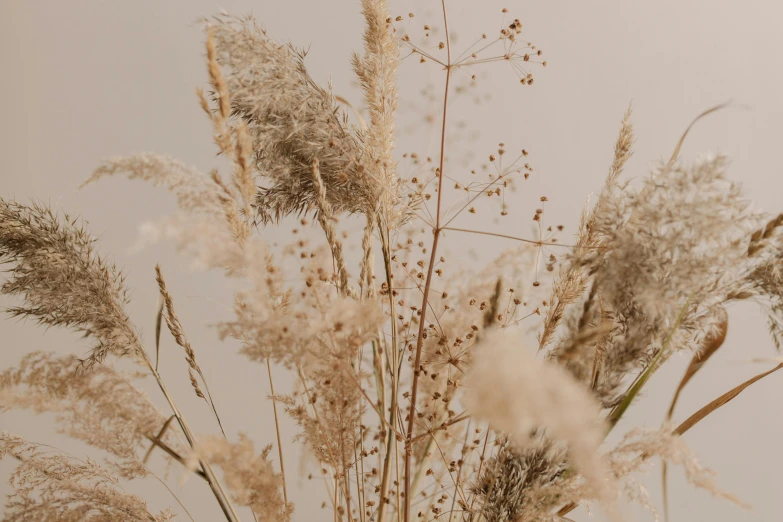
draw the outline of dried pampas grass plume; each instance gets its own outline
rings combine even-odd
[[[252,442],[245,434],[240,434],[238,442],[234,443],[218,437],[205,437],[200,439],[192,452],[188,455],[187,466],[192,470],[198,469],[199,460],[205,460],[218,467],[223,471],[226,485],[231,493],[233,499],[238,505],[250,507],[260,521],[274,521],[285,522],[290,521],[294,505],[285,503],[281,494],[282,481],[280,475],[275,472],[268,457],[272,446],[265,447],[260,453],[256,453]]]
[[[139,358],[141,347],[137,333],[124,309],[129,301],[123,275],[115,266],[96,253],[94,247],[95,240],[77,220],[66,214],[59,216],[49,207],[37,204],[28,206],[0,199],[0,264],[9,264],[8,277],[0,289],[3,294],[23,297],[24,305],[8,307],[7,312],[14,316],[34,319],[41,325],[69,327],[98,342],[83,362],[85,369],[101,362],[110,354],[120,357],[130,355]]]
[[[256,167],[263,181],[256,198],[256,210],[262,223],[270,223],[292,213],[300,214],[316,208],[317,192],[310,174],[313,160],[318,159],[329,202],[337,215],[345,212],[372,214],[380,194],[390,191],[393,202],[398,199],[396,180],[387,181],[388,174],[377,174],[376,160],[387,163],[384,169],[394,168],[389,153],[388,137],[381,157],[372,157],[364,148],[361,137],[349,123],[346,114],[340,109],[330,87],[322,88],[309,75],[304,64],[305,53],[289,45],[278,44],[250,17],[241,18],[222,16],[208,21],[208,31],[214,38],[217,62],[221,66],[231,97],[232,114],[242,119],[253,139]],[[380,92],[384,99],[377,103],[387,103],[390,95]],[[383,132],[389,133],[388,121],[384,121]]]
[[[66,522],[166,522],[174,520],[174,514],[167,509],[156,515],[150,512],[144,499],[124,491],[117,478],[91,460],[82,460],[60,452],[52,452],[50,447],[33,443],[4,432],[0,434],[0,459],[10,456],[20,462],[11,476],[10,484],[14,489],[5,506],[3,522],[20,521],[47,520]]]
[[[601,409],[587,389],[576,381],[560,366],[544,361],[539,362],[528,352],[520,335],[514,332],[491,330],[476,348],[473,364],[465,379],[464,404],[474,417],[487,420],[494,429],[508,434],[517,446],[525,449],[538,429],[543,429],[550,438],[566,443],[570,460],[576,468],[590,483],[601,500],[611,502],[612,497],[607,487],[608,471],[597,453],[606,433],[606,426],[600,416]]]

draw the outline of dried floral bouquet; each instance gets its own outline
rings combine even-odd
[[[752,299],[765,310],[776,345],[783,332],[783,217],[758,214],[726,175],[727,161],[718,155],[687,165],[674,153],[634,186],[621,178],[634,141],[629,110],[622,122],[608,176],[596,200],[585,207],[575,239],[560,243],[535,210],[538,239],[507,237],[515,246],[473,277],[444,277],[440,240],[445,233],[499,235],[452,226],[456,216],[474,212],[479,199],[494,198],[505,216],[505,200],[515,180],[531,175],[524,150],[512,162],[503,143],[490,157],[490,170],[463,179],[447,165],[448,104],[454,74],[478,63],[508,62],[524,86],[534,84],[529,68],[545,66],[540,49],[522,40],[520,21],[507,19],[500,34],[483,38],[457,56],[449,39],[447,9],[443,0],[443,42],[432,43],[431,26],[412,38],[408,16],[390,16],[385,0],[361,0],[366,26],[363,51],[351,61],[365,99],[360,110],[310,78],[300,50],[274,42],[252,19],[221,15],[204,22],[210,90],[197,95],[213,125],[217,151],[231,163],[231,172],[205,174],[169,157],[147,154],[105,160],[87,182],[118,174],[166,187],[176,195],[180,211],[159,228],[191,258],[241,284],[231,318],[218,325],[220,337],[240,340],[242,353],[267,371],[278,441],[259,452],[247,436],[226,437],[205,377],[159,266],[155,271],[161,297],[156,333],[146,346],[126,311],[127,293],[121,273],[96,252],[94,240],[80,221],[44,206],[0,199],[0,261],[8,268],[1,292],[19,298],[8,314],[81,332],[92,345],[84,358],[39,352],[27,355],[16,367],[0,374],[0,406],[56,413],[61,431],[102,451],[103,462],[85,460],[6,433],[0,434],[0,457],[17,459],[3,521],[161,521],[175,518],[171,510],[151,514],[143,498],[126,492],[122,484],[149,476],[170,492],[186,518],[197,520],[149,465],[152,452],[163,456],[198,488],[203,479],[227,520],[289,521],[298,518],[287,491],[278,415],[289,415],[301,429],[296,440],[313,456],[324,479],[323,499],[333,521],[564,521],[577,506],[594,503],[616,520],[621,493],[645,503],[645,493],[631,477],[653,458],[683,466],[688,480],[727,499],[685,446],[682,435],[756,381],[782,368],[782,364],[728,391],[677,425],[670,422],[679,392],[725,340],[730,303]],[[395,155],[396,72],[403,57],[433,63],[444,70],[439,156],[427,163],[414,154]],[[611,448],[604,441],[656,370],[681,350],[694,354],[660,429],[630,431]],[[224,436],[196,435],[158,371],[158,346],[166,328],[183,351],[194,393],[203,400]],[[321,246],[299,241],[277,252],[262,240],[264,228],[294,216],[304,227],[313,218],[325,235]],[[348,215],[361,219],[360,259],[352,260],[336,220]],[[292,394],[274,394],[273,369],[290,371],[298,384]],[[152,375],[160,391],[160,410],[135,383],[140,374]],[[405,180],[397,172],[401,160],[416,165],[421,175]],[[112,363],[121,357],[139,364],[137,372],[125,372]],[[523,325],[538,330],[535,346],[519,332]]]

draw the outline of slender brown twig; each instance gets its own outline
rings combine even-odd
[[[410,406],[406,436],[406,443],[404,459],[404,491],[405,497],[404,522],[411,522],[411,466],[412,452],[411,439],[413,438],[414,420],[416,416],[416,404],[420,371],[421,354],[423,345],[426,314],[428,308],[429,298],[434,268],[437,258],[438,244],[441,232],[440,226],[445,153],[447,114],[449,87],[452,71],[450,38],[445,0],[441,0],[444,23],[447,54],[448,59],[446,69],[441,131],[441,139],[439,159],[437,205],[430,257],[422,300],[421,312],[413,368],[413,379],[410,396]]]

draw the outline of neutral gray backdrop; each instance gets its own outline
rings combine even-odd
[[[238,357],[235,344],[219,343],[212,324],[229,314],[230,296],[217,275],[188,271],[186,262],[167,245],[132,251],[139,223],[173,211],[173,198],[142,183],[116,179],[77,191],[77,187],[103,157],[145,151],[166,152],[205,171],[216,164],[209,123],[198,108],[193,89],[206,83],[199,18],[225,9],[234,14],[253,13],[275,38],[310,47],[307,65],[317,81],[333,80],[335,91],[359,104],[360,97],[348,65],[350,53],[361,49],[362,22],[357,1],[264,0],[110,1],[3,0],[0,4],[0,159],[0,196],[25,201],[33,197],[88,219],[103,251],[125,269],[133,292],[132,316],[151,336],[157,294],[152,267],[160,261],[229,431],[247,431],[260,446],[275,440],[265,370]],[[688,159],[709,151],[726,153],[733,159],[732,174],[763,209],[781,211],[781,174],[783,35],[779,27],[783,4],[766,0],[550,1],[491,1],[447,0],[457,51],[483,32],[493,33],[500,28],[502,6],[524,22],[524,36],[544,49],[548,67],[536,72],[536,85],[521,88],[511,70],[501,64],[480,69],[479,93],[492,95],[476,106],[467,95],[454,101],[454,133],[459,119],[467,122],[459,148],[471,147],[480,161],[502,140],[512,149],[528,148],[536,173],[520,190],[517,218],[495,224],[488,213],[473,225],[527,236],[531,202],[546,194],[548,219],[568,225],[571,234],[587,194],[598,190],[606,171],[621,116],[632,100],[638,141],[627,174],[641,177],[653,162],[667,155],[690,120],[707,107],[731,99],[735,107],[712,116],[695,128],[682,153]],[[780,521],[783,422],[779,408],[783,376],[775,375],[759,383],[685,436],[704,464],[718,472],[718,484],[754,507],[748,512],[691,488],[677,470],[670,475],[672,521]],[[749,360],[776,356],[760,314],[751,306],[732,308],[727,343],[685,392],[678,409],[680,419],[764,367]],[[84,351],[73,334],[6,319],[0,322],[0,368],[8,368],[29,350]],[[634,407],[625,424],[658,425],[687,362],[683,357],[654,377],[645,396]],[[404,94],[416,103],[403,105],[401,119],[411,128],[436,107],[417,94],[430,83],[439,94],[442,80],[437,67],[406,60],[400,70]],[[1,428],[78,453],[85,448],[51,433],[51,418],[4,412],[0,418]],[[198,427],[204,431],[215,431],[198,402],[190,396],[180,353],[168,339],[162,365],[186,410],[205,419]],[[320,509],[322,485],[306,480],[291,486],[298,521],[329,520],[331,516]],[[220,519],[204,485],[192,480],[176,487],[179,470],[172,471],[172,482],[200,521]],[[393,14],[417,13],[413,25],[441,25],[438,0],[390,2]],[[507,244],[490,238],[471,238],[474,255],[464,254],[465,265],[498,252]],[[399,149],[435,154],[438,134],[401,137]],[[152,486],[142,490],[156,509],[175,503]],[[646,481],[655,505],[660,503],[657,463]],[[445,249],[456,256],[464,252],[465,237],[447,236]],[[296,475],[299,457],[294,444],[285,444],[290,476]],[[629,507],[628,520],[651,520],[651,515]],[[277,378],[283,391],[290,385],[283,373]],[[286,423],[284,436],[290,441],[294,428]],[[10,463],[1,463],[0,474],[8,476]],[[283,236],[265,231],[271,242]]]

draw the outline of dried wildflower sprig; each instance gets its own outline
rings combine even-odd
[[[450,80],[452,75],[451,50],[447,13],[444,0],[442,6],[446,40],[447,62],[445,75],[442,118],[437,190],[437,201],[430,260],[427,266],[427,272],[422,297],[421,316],[417,335],[413,366],[413,376],[410,395],[411,408],[408,414],[406,432],[406,438],[409,444],[414,435],[415,408],[417,403],[418,383],[421,375],[420,364],[424,338],[426,313],[428,308],[433,274],[441,231],[441,209],[445,159],[447,112]],[[406,447],[404,459],[404,522],[410,522],[412,517],[411,506],[412,495],[411,486],[412,469],[411,465],[412,453],[411,449]]]
[[[88,368],[103,361],[107,355],[139,357],[141,349],[138,336],[124,309],[128,299],[123,276],[114,265],[95,253],[93,237],[74,219],[66,214],[60,217],[48,207],[34,203],[30,206],[0,199],[0,263],[13,265],[8,272],[10,276],[0,289],[3,294],[23,296],[25,305],[10,307],[7,311],[14,316],[32,318],[42,325],[70,327],[97,342],[83,362],[84,367]]]
[[[508,63],[514,72],[519,77],[521,85],[532,85],[534,81],[534,76],[527,67],[528,64],[538,64],[546,68],[547,62],[542,59],[543,51],[534,45],[521,39],[523,24],[517,17],[506,26],[508,9],[502,9],[503,19],[500,29],[495,37],[491,38],[485,33],[454,58],[443,59],[441,53],[448,47],[448,42],[441,41],[434,45],[427,46],[433,28],[426,23],[423,28],[423,37],[418,39],[416,44],[406,28],[400,28],[400,41],[411,51],[406,57],[418,55],[420,63],[433,62],[445,68],[451,66],[459,69],[475,65],[502,62]],[[396,17],[395,22],[402,22],[404,17]],[[502,51],[498,52],[498,47],[502,47]],[[391,23],[392,18],[386,20]],[[472,80],[476,79],[474,74]]]

